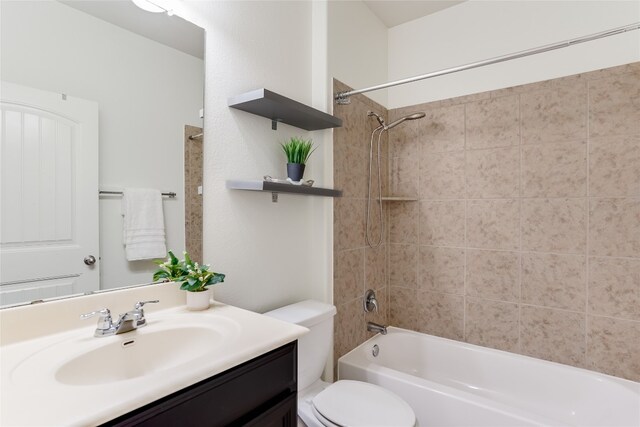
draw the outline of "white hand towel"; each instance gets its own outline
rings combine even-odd
[[[155,189],[147,189],[127,188],[123,190],[122,211],[124,217],[123,226],[123,239],[127,260],[131,261],[149,259],[164,258],[167,252],[166,248],[162,196],[160,191]]]

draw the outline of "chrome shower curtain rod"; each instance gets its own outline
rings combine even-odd
[[[640,21],[636,23],[589,35],[576,38],[557,43],[547,45],[489,59],[429,73],[399,80],[362,89],[341,92],[336,95],[335,99],[338,104],[348,104],[350,96],[400,85],[444,75],[495,64],[563,48],[582,43],[624,33],[630,31],[640,29]]]

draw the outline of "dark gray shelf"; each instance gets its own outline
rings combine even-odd
[[[303,129],[310,131],[338,127],[342,126],[342,120],[338,118],[306,105],[263,88],[255,90],[228,99],[228,103],[229,107],[237,109],[261,116],[272,120],[272,128],[276,129],[278,121],[284,123]]]
[[[226,187],[229,189],[241,190],[262,191],[277,193],[290,193],[294,194],[318,196],[333,197],[340,197],[343,191],[327,188],[303,186],[255,180],[256,181],[238,180],[226,180]]]

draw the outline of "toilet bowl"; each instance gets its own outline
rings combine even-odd
[[[376,385],[360,381],[340,380],[333,383],[324,382],[320,379],[331,347],[331,339],[333,332],[333,320],[336,310],[334,306],[311,300],[307,300],[265,313],[265,315],[309,328],[310,332],[298,340],[298,408],[299,426],[301,421],[308,427],[336,427],[340,426],[361,427],[413,427],[416,423],[415,415],[408,403],[390,391]]]

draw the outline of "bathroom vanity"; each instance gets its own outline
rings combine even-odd
[[[1,343],[1,396],[0,425],[111,425],[126,426],[177,425],[194,426],[241,425],[280,426],[295,425],[297,382],[296,340],[308,329],[238,308],[218,303],[203,312],[189,312],[184,305],[184,293],[166,284],[4,310],[0,311]],[[81,321],[78,315],[107,306],[115,315],[129,310],[136,301],[159,298],[160,303],[146,310],[147,326],[126,333],[104,337],[94,337],[95,320]]]
[[[230,425],[287,427],[295,425],[297,414],[297,388],[296,384],[297,346],[295,341],[229,370],[193,385],[103,424],[107,426],[226,426]]]

